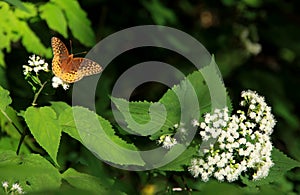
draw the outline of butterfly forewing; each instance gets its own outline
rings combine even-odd
[[[55,75],[64,81],[69,83],[73,83],[83,78],[82,77],[91,75],[99,73],[102,71],[102,67],[97,63],[91,60],[84,58],[73,58],[73,54],[69,55],[68,51],[64,43],[59,39],[55,37],[53,37],[51,41],[51,43],[53,50],[53,55],[54,55],[52,63],[52,70]]]
[[[61,58],[65,59],[69,57],[69,54],[66,46],[65,45],[60,39],[56,37],[52,37],[51,41],[51,45],[53,50],[53,53],[54,57],[59,56]]]

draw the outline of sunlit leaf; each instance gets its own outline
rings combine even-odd
[[[66,0],[62,1],[58,0],[52,0],[51,2],[58,5],[64,12],[68,22],[67,23],[71,31],[75,38],[79,40],[80,42],[86,46],[94,46],[95,42],[95,35],[91,27],[91,24],[85,12],[80,6],[78,2],[73,0]]]
[[[61,128],[57,119],[57,118],[56,114],[52,108],[48,107],[34,108],[36,107],[28,107],[25,113],[25,120],[32,134],[36,140],[39,144],[41,146],[45,149],[55,163],[57,164],[57,163],[56,159],[60,141],[61,132]]]
[[[67,22],[65,16],[63,12],[57,5],[50,2],[47,3],[39,7],[41,14],[40,13],[41,18],[45,20],[50,28],[56,31],[61,34],[66,38],[67,38]]]

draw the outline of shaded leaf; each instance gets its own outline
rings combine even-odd
[[[35,154],[23,155],[16,156],[15,152],[9,151],[0,152],[0,181],[7,181],[11,184],[17,182],[23,188],[25,192],[36,191],[51,189],[58,189],[61,184],[61,179],[59,171],[48,161],[39,155]]]
[[[98,194],[123,194],[113,189],[112,188],[111,186],[107,185],[107,181],[105,182],[103,181],[108,179],[104,178],[100,178],[102,179],[87,174],[78,172],[75,170],[71,168],[67,169],[62,175],[62,178],[75,188],[88,191],[89,193]],[[110,181],[111,185],[114,181]]]
[[[12,101],[9,95],[9,91],[5,89],[0,86],[0,100],[1,98],[0,105],[0,109],[1,111],[5,111],[6,107],[10,104],[11,104]]]

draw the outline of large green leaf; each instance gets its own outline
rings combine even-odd
[[[58,102],[51,101],[50,104],[51,102],[51,107],[56,113],[58,117],[65,109],[70,108],[70,107],[67,103],[58,101]]]
[[[61,177],[59,171],[48,161],[44,158],[36,154],[22,155],[16,156],[15,152],[9,151],[0,152],[0,181],[8,181],[11,185],[16,182],[20,184],[24,191],[28,193],[28,192],[44,190],[51,189],[58,189],[61,184]]]
[[[119,98],[114,98],[112,97],[111,99],[121,113],[125,120],[129,129],[139,135],[146,136],[151,135],[159,130],[160,130],[164,123],[166,118],[166,112],[163,105],[160,103],[152,103],[144,101],[145,102],[130,102],[130,104],[127,100]]]
[[[50,28],[58,32],[64,36],[66,39],[67,37],[67,22],[65,16],[63,12],[56,4],[49,2],[39,7],[39,11],[41,12],[40,17],[45,20]]]
[[[91,27],[91,23],[87,17],[87,15],[84,11],[80,6],[78,2],[73,0],[65,0],[63,1],[59,0],[52,0],[51,2],[58,5],[64,12],[68,22],[68,25],[71,31],[75,38],[77,38],[80,42],[86,46],[94,46],[95,42],[95,35]]]
[[[95,113],[85,108],[81,107],[74,107],[65,110],[60,116],[59,120],[62,127],[64,131],[70,134],[74,138],[79,136],[78,140],[80,141],[91,151],[99,158],[105,161],[111,162],[115,164],[124,165],[136,165],[140,166],[144,165],[144,161],[141,158],[135,146],[126,142],[116,135],[109,121],[106,120],[99,116]],[[72,131],[74,133],[69,133]]]
[[[25,112],[25,120],[31,132],[35,139],[39,144],[41,146],[45,149],[55,163],[57,164],[57,163],[56,159],[60,141],[61,133],[61,128],[57,119],[57,117],[55,111],[50,107],[40,107],[42,108],[29,107]]]
[[[110,185],[107,184],[106,178],[99,178],[83,173],[78,172],[71,168],[67,170],[62,174],[63,179],[67,181],[69,184],[75,188],[88,191],[89,193],[98,194],[123,194],[113,189],[112,188],[113,181],[110,181]]]
[[[66,133],[73,138],[81,142],[82,144],[82,141],[77,129],[76,125],[74,121],[73,112],[72,108],[67,108],[69,109],[65,109],[59,116],[59,123],[62,129],[62,131]]]
[[[174,160],[168,164],[163,166],[164,167],[160,167],[159,170],[170,171],[184,171],[186,166],[187,168],[190,164],[192,157],[196,154],[197,154],[198,149],[195,147],[189,147],[179,156]],[[174,155],[176,155],[176,150],[173,150],[171,149],[166,156],[169,155],[172,157]]]

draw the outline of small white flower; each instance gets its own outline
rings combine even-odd
[[[159,141],[157,142],[162,143],[162,147],[168,149],[172,148],[173,146],[177,144],[177,140],[174,138],[173,138],[169,135],[165,135],[161,136]]]
[[[9,185],[7,181],[3,181],[5,182],[2,182],[2,187],[6,189],[6,187],[7,189]]]
[[[13,191],[17,191],[19,194],[23,194],[24,193],[22,188],[21,187],[18,183],[14,183],[12,186],[11,190]]]
[[[200,125],[198,121],[195,119],[193,119],[191,123],[193,124],[191,125],[195,127]]]
[[[25,75],[26,75],[33,70],[30,66],[25,65],[21,66],[24,68],[23,73]]]
[[[32,56],[29,56],[28,65],[30,66],[24,65],[23,66],[24,69],[23,74],[26,75],[30,72],[33,71],[36,73],[37,73],[41,70],[46,71],[44,72],[48,72],[49,71],[48,66],[48,62],[47,64],[43,58],[42,60],[40,56],[36,56],[34,53]]]
[[[52,79],[52,87],[54,88],[58,88],[60,84],[62,86],[64,90],[65,90],[69,89],[69,85],[70,87],[69,83],[67,83],[62,80],[58,77],[54,76]]]

